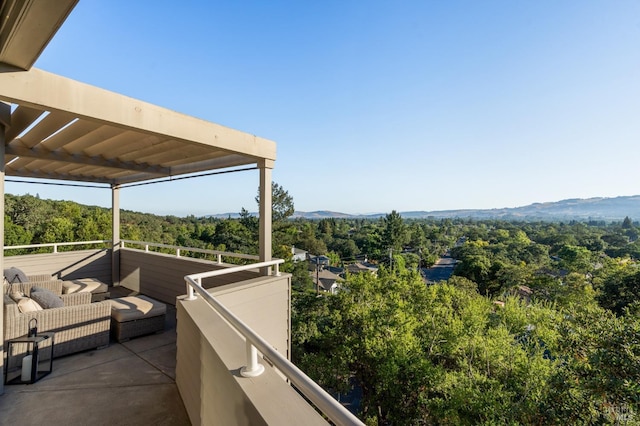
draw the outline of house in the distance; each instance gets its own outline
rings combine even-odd
[[[330,264],[330,260],[327,256],[323,255],[319,255],[317,256],[310,256],[308,257],[309,261],[310,269],[313,268],[320,267],[318,268],[328,267]]]
[[[307,251],[297,248],[293,245],[291,249],[292,257],[292,261],[295,262],[301,261],[305,261],[309,255]]]
[[[310,276],[311,274],[313,280],[314,286],[317,290],[334,294],[336,294],[340,286],[340,283],[345,280],[340,276],[339,272],[344,270],[341,268],[333,268],[329,267],[316,271],[310,271]]]
[[[353,274],[357,273],[361,273],[365,272],[377,275],[378,267],[377,265],[370,263],[365,260],[365,261],[352,264],[348,265],[346,268],[348,272]]]
[[[340,283],[344,281],[343,277],[345,270],[342,268],[330,266],[330,261],[329,257],[322,255],[316,256],[309,256],[309,273],[312,278],[315,290],[319,292],[321,291],[335,294],[340,286]]]

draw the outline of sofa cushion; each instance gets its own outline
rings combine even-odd
[[[84,279],[66,280],[62,282],[62,290],[63,294],[70,294],[79,292],[103,293],[108,291],[108,286],[104,283],[96,279],[86,278]]]
[[[16,267],[11,267],[4,270],[4,276],[7,281],[11,284],[16,283],[25,283],[29,281],[27,276],[23,271]]]
[[[36,302],[44,309],[63,307],[64,303],[60,296],[57,295],[51,291],[43,288],[34,286],[31,290],[30,297]]]
[[[145,296],[142,295],[138,296],[131,296],[107,300],[111,305],[111,315],[113,319],[119,322],[123,322],[152,317],[166,314],[166,305],[160,302]]]

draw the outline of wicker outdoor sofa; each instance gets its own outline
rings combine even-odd
[[[109,289],[108,285],[94,278],[80,278],[64,280],[56,279],[50,274],[42,274],[28,275],[20,269],[15,267],[11,267],[4,270],[5,282],[12,283],[38,283],[56,281],[60,282],[62,286],[62,294],[67,294],[83,292],[87,292],[91,294],[91,302],[103,301],[110,297]]]
[[[36,317],[38,332],[55,332],[54,358],[89,349],[108,346],[110,337],[110,321],[111,307],[108,301],[91,303],[91,293],[82,293],[62,294],[62,285],[60,281],[52,280],[10,284],[5,281],[3,294],[4,304],[4,341],[18,337],[27,335],[30,321]],[[62,299],[64,306],[28,312],[20,312],[18,304],[10,295],[14,292],[21,292],[28,296],[34,286],[52,291]]]

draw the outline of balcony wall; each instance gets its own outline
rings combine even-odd
[[[192,424],[258,424],[300,424],[302,418],[304,424],[326,424],[322,417],[272,368],[263,360],[266,370],[260,377],[248,379],[240,376],[239,371],[246,363],[245,340],[201,298],[194,301],[180,301],[186,291],[184,275],[220,269],[227,267],[210,261],[124,248],[120,250],[121,284],[168,303],[175,303],[177,308],[177,351],[176,382]],[[286,358],[290,358],[290,298],[291,274],[277,276],[262,276],[256,271],[244,271],[203,280],[203,285],[226,307],[268,342]]]
[[[255,378],[243,378],[239,372],[246,362],[244,339],[201,298],[194,301],[177,301],[177,353],[176,382],[192,424],[251,425],[304,425],[326,424],[325,420],[273,369],[262,359],[266,372]],[[236,288],[235,292],[253,293],[257,288],[249,286],[245,289]],[[265,306],[256,313],[263,316],[269,316],[270,306]],[[229,294],[219,296],[221,300]]]
[[[92,250],[79,250],[75,251],[8,256],[4,257],[4,265],[6,269],[13,266],[20,268],[28,275],[45,274],[49,274],[54,278],[66,280],[81,278],[96,278],[103,282],[112,284],[111,256],[111,249],[94,249]]]
[[[154,252],[149,252],[128,248],[119,249],[120,257],[120,284],[126,287],[167,303],[174,304],[177,296],[186,294],[186,286],[184,278],[186,275],[221,269],[227,267],[211,261],[184,257],[179,257],[174,254],[166,254]],[[258,272],[250,271],[245,271],[204,280],[202,284],[206,288],[217,287],[258,277]]]

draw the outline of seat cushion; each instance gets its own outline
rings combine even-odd
[[[96,279],[88,278],[84,279],[66,280],[62,282],[62,290],[63,294],[68,294],[82,292],[103,293],[108,291],[108,285]]]
[[[131,296],[107,300],[111,305],[111,314],[112,318],[119,322],[125,322],[139,319],[152,317],[166,314],[166,305],[160,302],[145,296],[142,295],[138,296]]]

